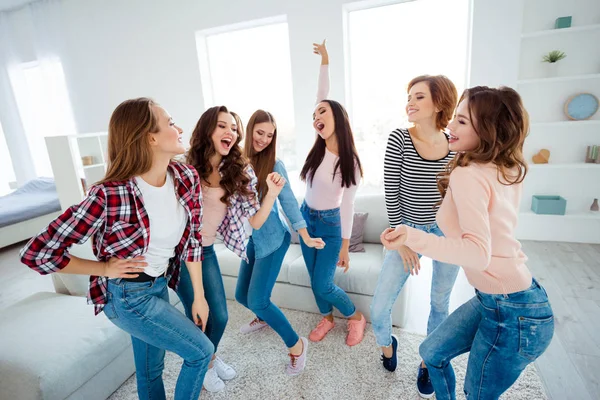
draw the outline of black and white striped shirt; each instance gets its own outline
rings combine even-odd
[[[427,160],[421,157],[414,146],[412,139],[407,129],[396,129],[389,135],[384,162],[384,178],[386,206],[390,227],[395,227],[403,221],[419,225],[428,225],[434,223],[437,211],[436,204],[442,199],[437,187],[437,174],[443,171],[448,162],[454,157],[455,152],[449,152],[444,158],[437,160]]]

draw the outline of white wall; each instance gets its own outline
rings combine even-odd
[[[345,94],[343,7],[347,3],[357,3],[341,0],[320,1],[266,0],[253,1],[229,0],[214,2],[192,0],[164,1],[130,0],[126,2],[115,0],[63,0],[66,46],[62,59],[78,128],[81,133],[105,130],[111,112],[118,103],[126,98],[145,95],[154,97],[165,106],[180,123],[186,132],[190,133],[204,108],[195,43],[195,31],[252,20],[281,15],[288,15],[296,126],[300,129],[309,129],[315,94],[318,58],[312,54],[311,43],[327,37],[331,63],[331,97],[347,102]],[[522,0],[495,1],[491,0],[477,0],[473,9],[473,45],[470,84],[513,85],[517,80],[519,40],[521,29]],[[257,44],[257,52],[267,51],[268,43]],[[309,143],[299,141],[300,149],[308,150]]]

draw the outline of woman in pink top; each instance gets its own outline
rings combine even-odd
[[[313,125],[317,133],[314,144],[308,155],[301,172],[301,179],[307,183],[305,201],[300,208],[310,237],[321,237],[325,243],[324,249],[320,250],[307,246],[302,239],[301,246],[303,255],[311,281],[311,285],[319,310],[324,317],[310,334],[309,339],[314,342],[321,341],[334,326],[332,311],[335,306],[342,315],[349,319],[346,344],[353,346],[361,342],[363,338],[366,321],[362,313],[358,311],[346,293],[334,283],[336,266],[343,268],[345,273],[349,267],[349,241],[351,234],[354,210],[354,199],[358,184],[362,175],[362,167],[356,150],[347,112],[341,104],[332,100],[324,100],[327,91],[319,90],[317,102],[313,116]],[[327,85],[323,85],[323,76],[329,62],[325,42],[321,44],[314,44],[314,52],[321,55],[321,64],[320,89]]]
[[[218,347],[228,320],[228,315],[225,291],[214,243],[217,235],[221,236],[225,246],[241,258],[246,260],[246,235],[243,222],[247,220],[253,228],[259,229],[267,219],[278,195],[286,181],[277,172],[267,175],[265,183],[269,190],[260,204],[256,190],[257,179],[239,144],[243,138],[243,131],[240,119],[224,106],[216,106],[205,111],[200,118],[192,134],[190,142],[191,146],[187,154],[187,163],[193,166],[198,173],[202,188],[202,203],[204,210],[201,229],[203,256],[203,282],[205,295],[210,311],[205,328],[206,335],[214,346],[215,353],[204,378],[204,387],[207,391],[216,392],[223,390],[225,386],[224,381],[233,379],[237,372],[217,355]],[[181,267],[181,283],[177,291],[189,319],[193,318],[191,311],[191,299],[195,298],[187,266],[183,263]]]
[[[549,345],[554,332],[554,317],[546,292],[532,276],[525,264],[526,258],[514,233],[517,224],[522,185],[527,170],[522,151],[523,145],[529,126],[527,113],[517,92],[510,88],[473,87],[463,93],[453,119],[448,126],[450,133],[450,149],[459,153],[440,176],[439,187],[443,200],[437,215],[437,222],[446,237],[429,234],[403,225],[384,231],[380,238],[387,249],[396,249],[404,245],[433,259],[462,266],[469,281],[475,288],[476,296],[456,310],[427,337],[420,347],[420,353],[427,367],[438,400],[455,398],[455,377],[450,361],[458,355],[470,351],[464,389],[467,399],[496,399],[513,384],[527,365],[537,359]]]

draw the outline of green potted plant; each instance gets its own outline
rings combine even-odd
[[[554,76],[558,75],[558,61],[562,60],[562,59],[566,58],[566,54],[564,52],[557,50],[553,50],[543,56],[542,61],[544,63],[546,63],[546,76]]]

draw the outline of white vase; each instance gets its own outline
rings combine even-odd
[[[550,63],[548,62],[543,62],[544,67],[544,77],[550,78],[559,76],[560,74],[559,68],[560,70],[559,62]]]

